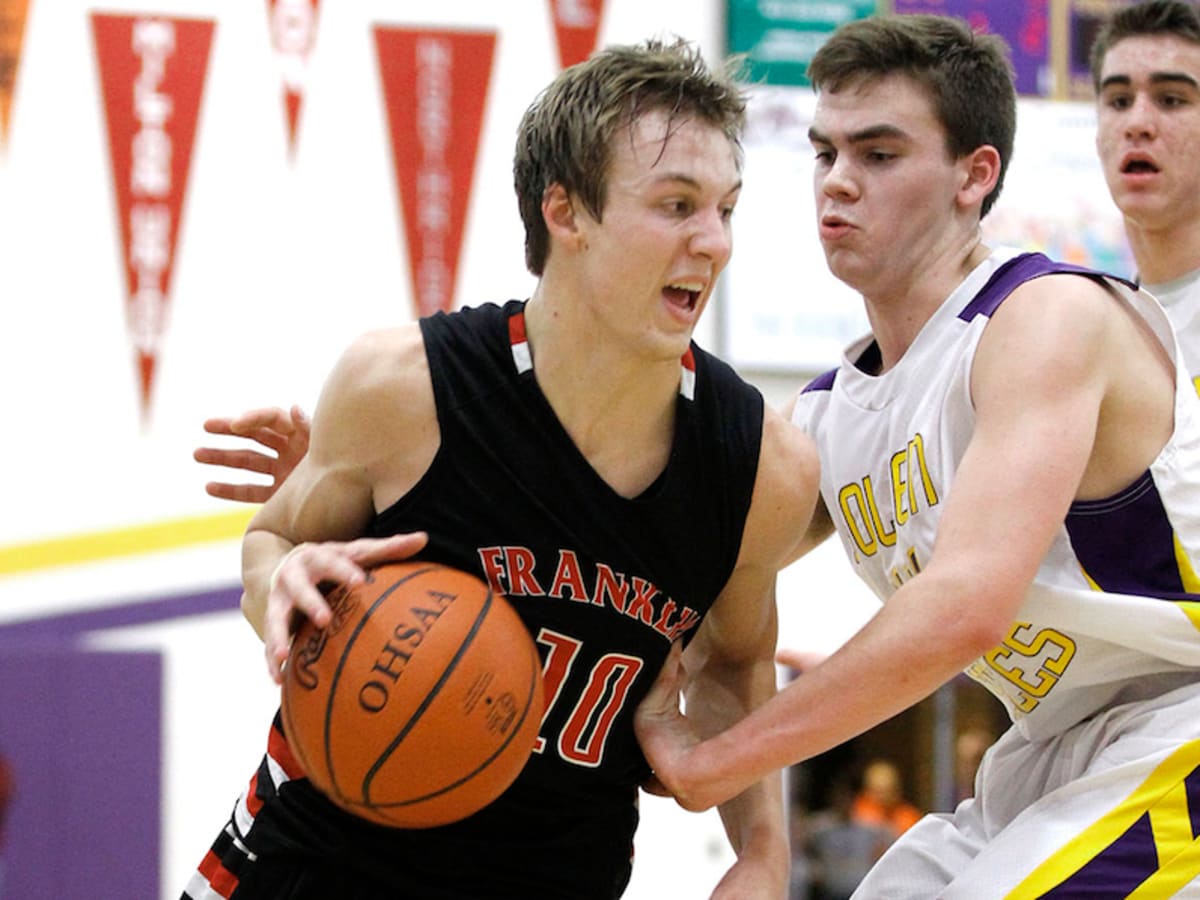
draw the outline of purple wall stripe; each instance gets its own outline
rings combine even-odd
[[[2,855],[4,869],[3,900],[58,900],[88,897],[152,898],[159,896],[162,666],[159,653],[92,653],[69,647],[22,649],[7,645],[0,659],[0,748],[13,772],[14,794],[8,814]]]
[[[22,642],[69,639],[88,632],[104,629],[147,624],[190,616],[237,609],[240,602],[241,590],[240,586],[207,592],[155,599],[55,615],[11,623],[0,623],[0,646],[13,640]]]
[[[160,895],[162,696],[163,657],[157,652],[100,652],[81,649],[79,639],[87,633],[238,609],[240,586],[85,610],[0,625],[0,751],[12,769],[15,787],[0,843],[0,900],[60,900],[79,897],[152,898]]]

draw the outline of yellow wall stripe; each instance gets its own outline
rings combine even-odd
[[[113,530],[75,535],[0,547],[0,576],[22,573],[63,566],[174,549],[200,544],[240,538],[258,507],[254,506],[232,512],[167,520]]]

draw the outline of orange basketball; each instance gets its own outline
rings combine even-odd
[[[408,561],[374,568],[364,583],[353,589],[337,588],[327,597],[334,614],[330,625],[320,631],[307,620],[296,633],[284,674],[281,712],[290,747],[314,785],[347,811],[383,825],[410,828],[432,827],[461,819],[489,804],[512,783],[528,759],[536,739],[543,709],[541,664],[532,638],[507,600],[474,575],[438,564]]]

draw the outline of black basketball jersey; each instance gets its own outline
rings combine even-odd
[[[629,878],[638,785],[650,774],[632,728],[634,709],[651,686],[675,638],[689,639],[733,572],[755,481],[762,433],[763,397],[723,363],[693,345],[681,363],[683,376],[670,459],[658,479],[635,499],[622,498],[603,481],[574,444],[537,386],[524,333],[524,302],[512,301],[426,317],[421,324],[435,395],[441,443],[430,469],[408,494],[376,517],[369,532],[376,536],[424,529],[431,538],[421,557],[476,573],[509,599],[533,636],[543,660],[546,708],[535,753],[515,784],[488,808],[461,822],[433,829],[403,830],[375,827],[339,812],[303,779],[282,785],[278,798],[289,810],[291,838],[309,850],[337,855],[392,884],[406,897],[610,898],[619,896]]]

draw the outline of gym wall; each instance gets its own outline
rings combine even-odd
[[[526,296],[530,289],[509,170],[515,126],[526,105],[560,68],[599,45],[676,34],[697,41],[713,59],[724,50],[725,3],[718,0],[115,0],[0,0],[0,282],[4,287],[0,376],[6,427],[0,457],[0,697],[0,750],[14,785],[0,829],[0,900],[177,897],[257,764],[279,695],[267,677],[259,642],[239,614],[239,538],[254,509],[209,499],[203,482],[218,475],[191,461],[205,418],[262,405],[314,404],[325,375],[347,342],[364,330],[410,320],[429,304],[455,306]],[[698,340],[726,354],[777,403],[836,356],[836,341],[789,343],[829,324],[834,294],[813,241],[805,118],[812,110],[807,93],[763,91],[747,141],[746,187],[736,224],[738,252]],[[665,800],[646,797],[630,899],[707,896],[731,860],[716,814],[687,815]],[[1070,130],[1070,141],[1041,139],[1013,166],[1008,234],[1023,236],[1050,214],[1075,216],[1082,200],[1043,210],[1037,196],[1056,171],[1079,177],[1087,218],[1106,252],[1121,245],[1090,160],[1086,104],[1045,127]],[[832,543],[784,575],[781,643],[817,651],[836,648],[874,607]],[[792,297],[797,270],[812,272],[812,286]],[[792,276],[783,281],[771,265],[783,257]]]

